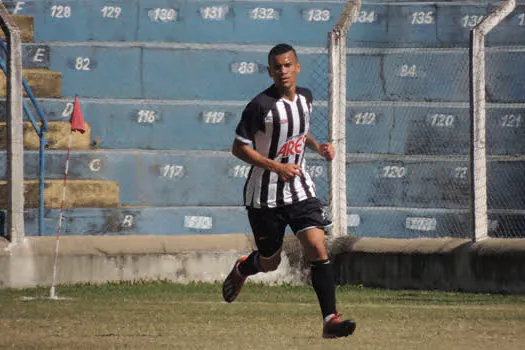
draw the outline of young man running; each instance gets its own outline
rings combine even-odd
[[[281,252],[286,225],[289,225],[299,240],[311,265],[312,284],[318,298],[323,318],[323,338],[333,338],[351,335],[357,324],[351,320],[342,320],[337,312],[334,274],[325,245],[325,228],[331,224],[325,217],[321,203],[316,197],[314,184],[307,171],[304,158],[305,145],[329,161],[335,157],[335,148],[329,143],[319,144],[309,132],[313,96],[309,90],[296,85],[297,76],[301,68],[294,48],[286,44],[279,44],[272,48],[268,55],[268,72],[274,84],[254,98],[244,109],[241,120],[236,129],[236,136],[232,148],[233,155],[252,165],[244,189],[244,201],[258,250],[238,259],[223,284],[224,301],[233,302],[238,295],[247,277],[260,272],[267,272],[276,270],[281,260]]]

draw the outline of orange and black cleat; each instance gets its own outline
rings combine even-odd
[[[222,288],[223,297],[226,302],[230,303],[234,301],[240,292],[246,280],[246,278],[239,272],[238,267],[239,264],[244,261],[249,257],[247,256],[243,256],[236,261],[233,268],[223,283]]]
[[[353,334],[355,330],[356,326],[356,322],[352,320],[341,320],[340,318],[343,314],[332,314],[325,319],[323,329],[323,335],[322,333],[323,338],[333,338],[346,337]]]

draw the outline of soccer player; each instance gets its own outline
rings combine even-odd
[[[296,52],[289,44],[277,44],[268,54],[268,72],[274,84],[254,98],[245,108],[237,128],[232,148],[233,155],[250,164],[251,168],[244,189],[244,201],[255,240],[257,250],[237,260],[223,284],[223,299],[228,302],[233,302],[241,290],[246,278],[257,273],[276,270],[281,260],[281,252],[286,225],[289,225],[300,242],[311,265],[312,284],[318,298],[323,318],[323,338],[333,338],[351,335],[357,324],[351,320],[342,320],[336,309],[335,279],[325,244],[325,228],[331,224],[325,216],[321,202],[316,197],[315,186],[307,171],[304,158],[305,145],[329,161],[335,157],[335,148],[329,143],[319,144],[309,132],[313,96],[309,90],[296,85],[297,75],[301,69]]]

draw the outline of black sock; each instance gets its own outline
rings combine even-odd
[[[259,257],[259,252],[257,251],[253,251],[248,257],[247,259],[242,262],[238,265],[238,269],[241,274],[246,277],[253,275],[259,272],[260,272]]]
[[[335,278],[332,265],[329,260],[321,260],[317,261],[311,262],[311,271],[312,285],[317,295],[322,312],[323,318],[331,314],[336,314]]]

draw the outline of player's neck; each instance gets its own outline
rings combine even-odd
[[[292,102],[295,101],[296,93],[296,88],[294,87],[292,87],[288,89],[280,89],[280,91],[281,97]]]

